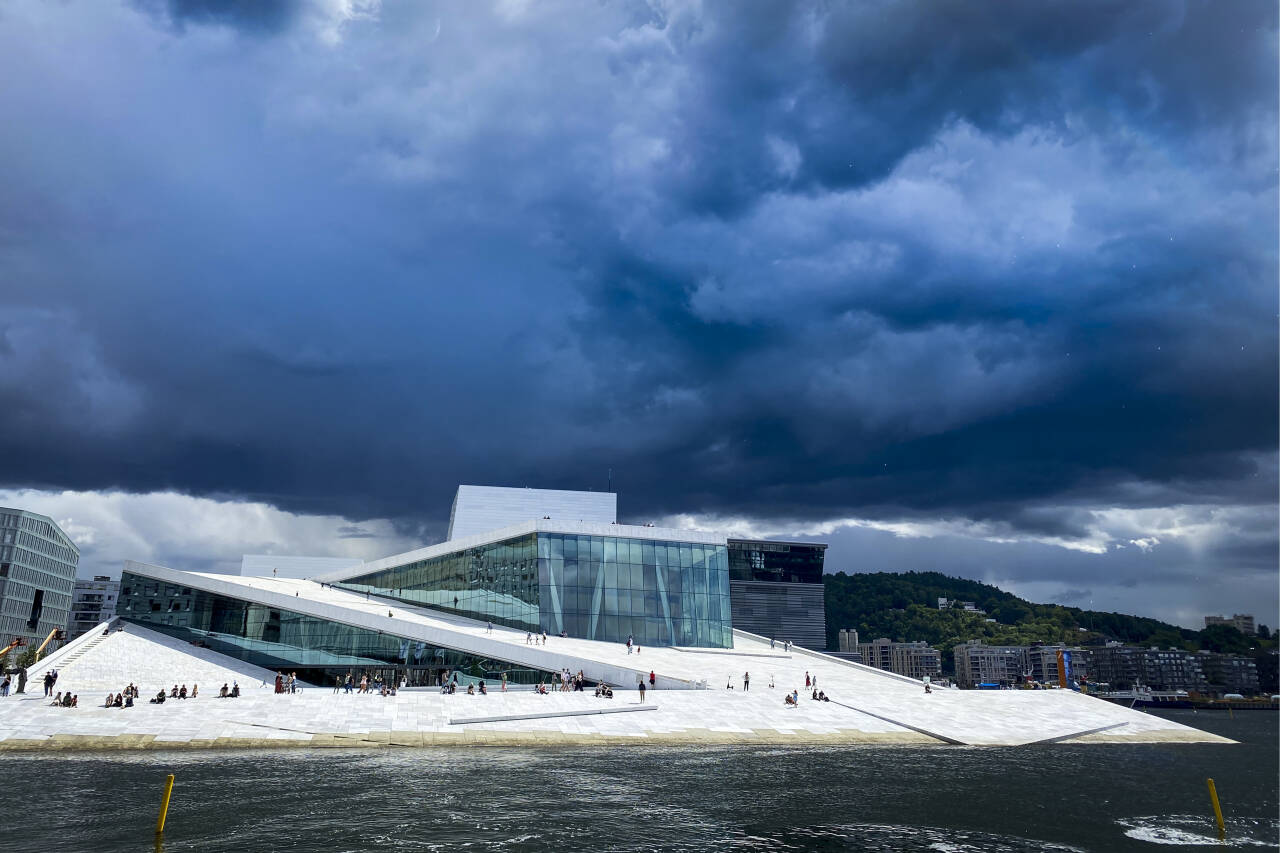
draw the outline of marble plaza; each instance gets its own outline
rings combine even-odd
[[[648,649],[628,655],[624,645],[551,637],[544,646],[527,645],[525,633],[449,617],[448,628],[482,642],[507,644],[506,655],[553,669],[562,664],[617,685],[613,699],[597,699],[589,691],[538,695],[527,689],[476,695],[443,695],[428,687],[391,696],[335,693],[331,687],[307,685],[298,694],[274,694],[274,673],[133,624],[110,623],[70,644],[31,671],[27,694],[0,699],[0,749],[425,746],[447,744],[749,743],[841,743],[1019,745],[1042,742],[1230,742],[1225,739],[1070,691],[923,691],[922,684],[796,647],[785,653],[761,639],[736,632],[734,650]],[[59,669],[57,688],[78,694],[77,709],[50,707],[40,683],[47,668]],[[131,682],[139,685],[143,700],[128,710],[100,707],[106,695]],[[146,698],[175,684],[200,685],[198,698],[149,705]],[[668,687],[648,691],[642,703],[634,683],[652,669]],[[834,701],[817,702],[803,696],[806,672]],[[218,687],[235,682],[242,688],[239,699],[217,699]],[[324,588],[324,596],[353,598],[348,606],[373,608],[349,593]],[[794,688],[802,692],[798,708],[785,707],[782,696]],[[440,617],[407,613],[392,618],[422,621]],[[306,581],[266,581],[285,587]]]

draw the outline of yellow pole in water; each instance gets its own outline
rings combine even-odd
[[[1214,781],[1211,777],[1206,780],[1215,814],[1218,830],[1218,837],[1220,841],[1225,839],[1225,830],[1223,817]]]
[[[155,831],[157,835],[163,834],[168,809],[175,778],[173,774],[169,774],[166,779],[165,785]]]

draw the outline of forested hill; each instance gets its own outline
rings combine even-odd
[[[953,645],[977,638],[991,644],[1027,644],[1061,642],[1073,645],[1099,644],[1109,639],[1144,645],[1247,653],[1254,646],[1270,646],[1267,641],[1244,636],[1233,628],[1214,628],[1196,632],[1154,619],[1047,604],[1034,604],[985,583],[926,572],[848,574],[842,572],[825,575],[825,606],[829,648],[838,649],[837,636],[841,628],[856,628],[863,643],[885,636],[893,640],[923,640],[943,650],[944,667],[950,669]],[[986,614],[974,614],[957,609],[937,610],[938,597],[973,602]]]

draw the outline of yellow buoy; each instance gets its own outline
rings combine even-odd
[[[169,774],[166,779],[164,790],[161,803],[155,831],[159,834],[163,833],[168,809],[175,778],[173,774]]]
[[[1218,830],[1218,837],[1220,841],[1225,839],[1225,827],[1221,809],[1213,778],[1207,778],[1207,785],[1210,795],[1216,819]]]

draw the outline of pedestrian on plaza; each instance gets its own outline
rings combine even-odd
[[[53,690],[53,677],[51,672],[46,672],[43,678],[44,692],[45,697],[49,697]]]
[[[507,690],[507,675],[505,671],[501,675],[501,692],[505,693]]]
[[[645,700],[645,692],[646,688],[645,683],[643,679],[638,681],[638,686],[640,697],[640,703],[643,704]]]
[[[807,690],[811,687],[811,681],[810,674],[806,670],[805,677],[805,684]]]
[[[629,635],[626,642],[627,653],[628,655],[632,653],[633,639],[633,635]]]
[[[486,623],[486,633],[491,634],[493,633],[493,627],[491,621]]]
[[[749,672],[744,672],[743,685],[744,692],[749,690],[749,683],[750,679]]]
[[[656,686],[656,674],[652,669],[649,675],[649,684],[651,688]]]
[[[278,671],[275,676],[274,681],[274,694],[282,694],[284,691],[283,687],[284,681],[282,674]]]

